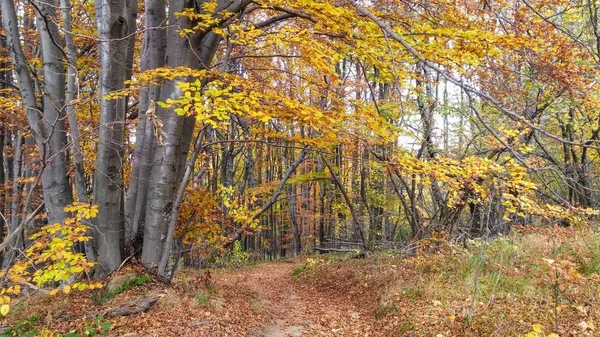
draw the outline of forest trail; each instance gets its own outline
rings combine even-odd
[[[365,260],[356,260],[334,263],[317,257],[318,266],[311,265],[306,257],[291,260],[261,263],[238,268],[183,270],[178,273],[170,287],[154,280],[118,293],[101,304],[94,300],[91,292],[85,295],[72,293],[62,295],[60,302],[51,296],[31,296],[26,302],[5,325],[10,326],[20,319],[41,314],[40,325],[52,331],[79,331],[83,327],[96,327],[101,325],[96,316],[90,314],[130,305],[137,300],[159,295],[160,299],[147,312],[100,322],[110,327],[108,336],[149,337],[216,337],[235,336],[258,337],[341,336],[389,336],[384,319],[378,318],[378,301],[381,289],[386,285],[385,273],[375,271],[373,264]],[[131,266],[120,271],[119,275],[134,273],[143,274],[143,268]]]
[[[556,307],[552,299],[552,276],[542,268],[547,261],[538,259],[550,244],[549,236],[532,234],[513,244],[502,238],[490,243],[487,259],[494,264],[480,274],[478,286],[482,289],[480,300],[475,303],[473,322],[466,319],[472,303],[473,282],[478,252],[446,245],[445,250],[410,258],[381,254],[363,259],[354,259],[349,256],[330,256],[299,258],[277,262],[266,262],[240,268],[181,270],[169,286],[154,279],[121,292],[101,303],[93,299],[107,289],[51,296],[39,294],[26,297],[21,305],[17,305],[1,325],[12,326],[20,320],[38,315],[37,328],[63,333],[108,327],[104,337],[208,337],[243,336],[247,337],[348,336],[398,336],[411,337],[418,336],[522,336],[541,326],[548,331],[553,322],[551,314]],[[600,305],[588,296],[598,292],[597,278],[580,278],[569,294],[576,305],[562,305],[557,330],[560,336],[596,336],[596,313],[600,311]],[[106,320],[99,317],[97,313],[130,304],[151,296],[159,296],[160,300],[144,313]],[[121,270],[119,274],[144,273],[140,266],[132,265]],[[521,254],[518,259],[505,257],[513,250]],[[574,230],[571,235],[577,241],[581,236]],[[502,279],[497,269],[510,274]]]
[[[321,285],[313,284],[308,280],[299,280],[302,276],[293,276],[294,269],[301,266],[297,260],[291,263],[266,263],[252,267],[225,271],[215,274],[214,280],[216,288],[234,290],[232,286],[237,289],[237,296],[224,300],[230,304],[246,309],[260,325],[252,328],[246,335],[254,337],[315,336],[368,336],[372,326],[375,322],[373,316],[366,307],[359,305],[356,299],[349,293],[327,291]]]

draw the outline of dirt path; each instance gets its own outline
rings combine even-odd
[[[303,258],[291,261],[266,263],[234,269],[186,270],[179,272],[171,288],[157,282],[136,287],[111,299],[104,307],[118,306],[160,292],[161,298],[151,309],[144,313],[114,320],[112,326],[113,336],[133,336],[156,337],[225,337],[234,336],[257,337],[342,336],[390,336],[381,330],[384,321],[375,318],[380,289],[369,281],[372,276],[381,274],[365,268],[354,268],[351,264],[329,265],[325,268],[316,267],[297,276],[293,275],[295,269],[307,263]],[[72,302],[66,301],[62,304],[55,302],[53,312],[59,312],[66,309],[73,313],[98,311],[98,305],[85,296],[72,297]],[[63,321],[60,331],[71,331],[77,327],[92,323],[81,321]]]
[[[310,280],[298,278],[292,275],[294,269],[299,263],[265,263],[257,266],[219,273],[214,275],[214,279],[217,289],[225,289],[224,301],[228,307],[234,305],[250,314],[257,324],[246,332],[241,329],[236,331],[251,337],[318,336],[375,336],[371,329],[376,323],[366,308],[357,304],[357,299],[348,294],[342,294],[338,292],[324,291],[322,287],[311,284]]]

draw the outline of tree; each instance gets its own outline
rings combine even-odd
[[[135,25],[137,6],[135,1],[113,1],[99,0],[95,2],[98,31],[100,60],[99,84],[100,104],[100,128],[98,140],[96,167],[94,178],[94,203],[100,205],[98,216],[95,220],[95,247],[99,263],[104,270],[101,274],[114,271],[121,264],[121,253],[124,243],[124,216],[123,212],[124,200],[123,166],[125,129],[126,98],[117,98],[113,100],[102,99],[113,92],[123,89],[132,65],[129,61],[133,59],[129,54],[133,51],[131,34],[135,31]]]

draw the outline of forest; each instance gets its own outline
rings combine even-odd
[[[589,0],[0,0],[0,336],[563,336],[596,336],[600,328],[600,31],[600,2]]]

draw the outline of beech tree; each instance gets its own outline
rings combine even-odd
[[[129,55],[133,50],[134,39],[132,35],[135,30],[137,5],[136,1],[113,1],[97,0],[95,6],[98,34],[99,40],[98,49],[100,61],[99,65],[100,123],[98,138],[96,166],[94,176],[94,203],[99,204],[99,213],[94,224],[95,231],[94,240],[98,261],[107,273],[113,271],[121,264],[121,253],[124,243],[124,197],[123,166],[125,129],[124,125],[127,101],[125,97],[120,97],[113,100],[101,99],[106,95],[124,88],[125,82],[131,74],[133,57]]]

